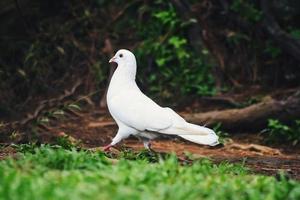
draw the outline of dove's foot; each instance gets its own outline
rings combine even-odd
[[[156,152],[150,147],[152,146],[149,139],[144,139],[143,142],[145,149],[150,150],[148,151]]]
[[[143,142],[145,149],[150,150],[151,148],[151,144],[149,140],[144,140]]]
[[[156,154],[158,153],[154,150],[153,149],[151,146],[152,146],[150,142],[150,141],[149,141],[145,143],[144,141],[144,145],[145,149],[146,149],[150,152]]]
[[[103,149],[103,151],[109,151],[112,146],[113,145],[108,144],[110,145],[106,145]]]
[[[151,150],[151,144],[149,139],[147,138],[142,138],[145,149],[150,150]]]

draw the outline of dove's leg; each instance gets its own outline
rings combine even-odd
[[[137,131],[136,130],[129,127],[123,127],[125,126],[120,127],[119,125],[119,129],[116,135],[112,140],[112,142],[108,145],[104,147],[104,151],[108,151],[110,148],[118,143],[123,139],[127,138],[128,137],[132,134],[136,134]]]
[[[156,154],[157,154],[157,152],[151,148],[151,139],[147,138],[142,138],[143,143],[145,148],[146,149],[150,152]]]
[[[104,149],[104,151],[109,151],[112,146],[113,146],[122,140],[123,138],[119,131],[118,132],[116,136],[115,136],[110,144],[105,146]]]
[[[158,137],[158,135],[157,134],[145,131],[144,132],[140,132],[138,135],[141,139],[143,141],[144,147],[148,150],[152,152],[156,152],[151,148],[151,142],[150,144],[151,140],[152,140]]]
[[[146,138],[142,138],[143,143],[145,148],[148,150],[152,150],[151,147],[150,139]]]

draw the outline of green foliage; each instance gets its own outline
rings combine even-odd
[[[35,143],[25,143],[27,144],[12,145],[12,147],[16,149],[18,152],[25,153],[33,153],[35,152],[35,148],[36,150],[39,146]]]
[[[65,136],[61,136],[56,138],[56,144],[64,148],[65,149],[70,149],[77,148],[79,145],[81,141],[72,141],[72,138],[70,136],[66,135]]]
[[[226,36],[228,37],[227,38],[228,42],[233,44],[237,45],[242,41],[244,40],[248,42],[251,40],[249,36],[243,33],[236,32],[232,32]]]
[[[17,139],[22,135],[17,131],[14,130],[10,133],[9,138],[13,140]]]
[[[262,96],[257,96],[255,97],[251,97],[249,98],[245,101],[237,104],[237,108],[242,108],[247,107],[251,105],[256,104],[260,102],[262,98]]]
[[[245,19],[250,22],[254,22],[253,23],[260,21],[262,18],[262,12],[256,8],[255,3],[251,1],[245,0],[234,0],[231,5],[230,7],[231,9],[232,10],[236,12]]]
[[[168,98],[178,96],[184,96],[188,94],[207,95],[214,94],[214,82],[211,72],[211,64],[207,61],[208,51],[204,51],[203,55],[195,52],[192,46],[193,41],[189,41],[187,36],[189,27],[197,20],[191,19],[184,21],[179,17],[174,7],[170,2],[157,0],[148,2],[136,1],[128,2],[116,0],[109,1],[105,0],[90,1],[83,3],[79,0],[73,0],[68,2],[52,1],[31,2],[23,8],[33,13],[26,13],[25,20],[30,21],[30,25],[36,28],[31,30],[9,30],[13,32],[22,32],[24,40],[8,40],[0,44],[1,49],[6,49],[1,52],[0,67],[0,90],[5,92],[5,99],[0,93],[0,113],[15,111],[20,104],[27,100],[35,102],[35,98],[53,96],[62,93],[64,88],[69,86],[73,77],[84,76],[88,78],[88,89],[105,88],[107,81],[109,68],[108,59],[103,50],[105,39],[110,38],[114,48],[129,48],[135,46],[134,50],[138,57],[139,71],[138,78],[152,95]],[[12,19],[12,24],[21,21]],[[46,116],[42,121],[47,122]],[[19,34],[13,37],[20,38]]]
[[[67,104],[65,107],[72,110],[76,110],[80,111],[81,109],[80,105],[77,103],[69,103],[71,104]]]
[[[155,163],[150,163],[144,159],[128,160],[121,158],[117,163],[112,164],[103,153],[93,153],[88,151],[72,149],[66,150],[59,147],[41,146],[42,147],[30,149],[30,152],[19,153],[17,161],[11,158],[0,161],[0,199],[30,200],[39,199],[78,199],[82,200],[87,199],[170,199],[174,200],[179,199],[217,199],[221,200],[226,199],[246,199],[250,200],[263,199],[299,199],[300,183],[292,180],[281,179],[279,182],[273,177],[269,177],[258,175],[251,175],[242,166],[227,163],[215,164],[206,159],[197,161],[190,165],[180,165],[175,157],[173,156]]]
[[[282,123],[278,120],[274,119],[269,119],[268,121],[267,136],[266,141],[270,143],[290,143],[293,145],[297,145],[300,141],[300,120],[295,120],[293,124],[290,126],[286,125]]]
[[[51,118],[54,119],[60,120],[64,118],[65,116],[65,111],[68,110],[81,110],[81,108],[79,104],[75,102],[74,103],[70,103],[57,107],[59,108],[54,108],[50,110],[43,112],[40,117],[38,117],[35,123],[38,124],[47,124],[49,123]]]
[[[264,51],[269,54],[272,58],[275,58],[279,56],[282,52],[280,48],[273,44],[275,43],[272,43],[274,42],[268,41],[267,40],[265,49]]]
[[[142,42],[135,52],[139,62],[139,66],[145,68],[139,68],[142,74],[139,78],[145,85],[149,86],[149,92],[153,95],[162,96],[166,98],[185,95],[193,93],[199,95],[211,95],[215,92],[213,87],[214,81],[210,71],[211,67],[208,61],[208,55],[203,53],[196,53],[190,44],[194,41],[188,41],[186,36],[188,27],[194,22],[193,20],[183,21],[179,18],[172,4],[168,2],[160,1],[155,1],[154,6],[148,11],[150,16],[147,20],[143,20],[141,24],[138,25],[138,37]]]
[[[106,81],[108,68],[102,67],[102,60],[106,62],[107,58],[103,55],[99,56],[99,43],[103,41],[101,31],[106,31],[98,27],[104,27],[103,15],[108,14],[102,12],[105,8],[101,8],[99,14],[97,10],[100,6],[94,1],[86,2],[83,7],[80,0],[73,0],[68,2],[50,2],[46,1],[40,2],[35,1],[29,2],[22,9],[31,11],[24,16],[24,21],[29,21],[30,25],[25,31],[23,26],[16,26],[22,30],[6,30],[11,32],[11,39],[6,40],[2,40],[0,45],[1,49],[0,70],[0,89],[4,95],[0,94],[0,110],[2,105],[9,112],[11,107],[14,109],[23,109],[17,106],[25,102],[30,105],[30,100],[35,101],[35,98],[42,96],[53,96],[62,93],[64,89],[73,83],[73,77],[90,75],[89,80],[90,83],[96,82],[95,87],[104,87]],[[16,24],[20,22],[18,19],[12,18],[10,22],[12,27]],[[1,36],[6,29],[0,29]],[[35,29],[27,30],[31,27],[35,27]]]
[[[296,39],[300,40],[300,29],[293,28],[295,29],[291,29],[290,32],[291,36],[295,38]]]
[[[219,142],[222,144],[226,143],[228,141],[229,137],[229,133],[225,132],[221,129],[222,124],[221,123],[217,123],[213,128],[213,129],[215,132],[219,137]]]
[[[159,162],[162,157],[160,155],[150,151],[146,150],[146,149],[142,151],[138,152],[133,152],[132,150],[124,149],[120,154],[119,157],[118,155],[119,159],[123,159],[122,158],[129,160],[144,160],[148,162]]]

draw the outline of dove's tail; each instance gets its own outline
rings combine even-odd
[[[181,119],[174,123],[176,124],[166,129],[160,130],[158,132],[166,134],[175,135],[179,136],[189,141],[199,144],[214,146],[218,144],[219,144],[218,139],[219,138],[213,130],[205,127],[186,122],[185,120],[181,118]]]
[[[185,127],[186,128],[180,129],[184,132],[181,134],[179,134],[177,135],[187,140],[198,144],[202,144],[207,145],[214,146],[218,144],[219,144],[218,139],[218,137],[213,130],[210,129],[202,126],[194,125],[196,124],[187,123]],[[188,134],[191,133],[190,135]]]

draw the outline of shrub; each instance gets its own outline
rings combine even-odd
[[[295,146],[296,145],[299,143],[300,139],[300,120],[296,120],[289,126],[282,123],[278,120],[274,119],[269,119],[268,122],[268,126],[266,130],[268,135],[267,136],[266,141],[270,143],[281,143],[286,142],[290,143]]]

